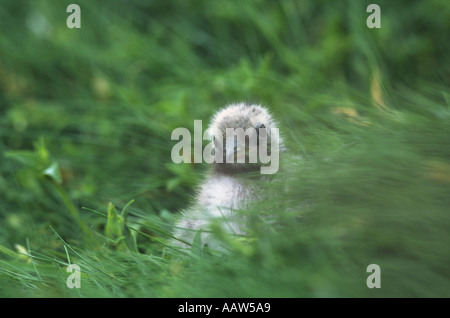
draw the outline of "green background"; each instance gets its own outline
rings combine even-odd
[[[366,25],[368,1],[213,1],[118,1],[97,1],[3,0],[0,13],[0,297],[450,297],[450,93],[450,7],[445,0],[415,1],[376,1],[381,9],[381,29],[369,29]],[[260,185],[267,199],[247,211],[252,217],[248,239],[244,241],[214,233],[231,247],[230,254],[217,257],[197,248],[190,257],[170,248],[168,241],[176,214],[191,203],[194,191],[208,167],[203,164],[173,164],[170,157],[172,129],[182,126],[192,130],[195,118],[207,122],[220,106],[239,101],[259,103],[269,107],[278,121],[289,151],[283,156],[281,170],[268,182]],[[81,29],[68,29],[66,7],[74,1],[81,7]],[[81,289],[66,288],[68,263],[81,265]],[[381,289],[368,289],[366,284],[368,264],[378,264],[381,269]]]

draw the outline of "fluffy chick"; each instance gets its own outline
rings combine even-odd
[[[232,104],[218,111],[212,118],[209,131],[214,142],[215,151],[223,154],[223,162],[212,162],[212,168],[200,185],[193,205],[182,213],[181,219],[177,222],[173,236],[177,238],[173,242],[179,247],[189,248],[197,234],[201,245],[216,250],[225,250],[218,241],[214,239],[210,231],[211,224],[218,220],[225,231],[232,235],[245,235],[245,217],[238,211],[247,207],[249,203],[257,198],[258,193],[254,183],[243,177],[243,173],[258,170],[261,166],[261,162],[249,163],[249,153],[252,147],[248,141],[245,145],[240,145],[235,141],[227,144],[226,135],[226,128],[242,128],[244,131],[249,128],[255,128],[249,131],[258,137],[260,128],[266,128],[268,145],[270,150],[270,139],[278,143],[278,148],[282,148],[282,141],[277,131],[271,131],[271,128],[277,128],[276,123],[267,109],[259,105]],[[236,153],[245,146],[245,163],[236,163]],[[278,135],[269,138],[271,133]],[[230,160],[227,164],[227,156]],[[256,147],[261,146],[256,143]]]

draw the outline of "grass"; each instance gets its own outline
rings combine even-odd
[[[105,2],[80,1],[82,29],[66,28],[66,8],[72,1],[23,1],[5,1],[0,10],[0,179],[0,297],[450,297],[449,247],[450,237],[450,163],[449,22],[449,9],[445,1],[380,1],[382,29],[368,29],[365,24],[367,2],[230,1],[175,1],[157,4],[118,0]],[[170,158],[172,129],[182,126],[192,131],[195,118],[206,122],[218,108],[235,101],[257,102],[269,106],[282,125],[280,129],[289,150],[281,159],[281,170],[261,186],[265,199],[243,212],[250,214],[249,237],[243,240],[215,234],[231,247],[230,254],[218,257],[198,249],[190,257],[172,248],[168,241],[178,211],[190,203],[194,190],[208,167],[204,164],[174,164]],[[81,269],[81,289],[67,289],[67,265],[76,263]],[[381,269],[381,289],[369,289],[366,284],[368,264],[378,264]]]

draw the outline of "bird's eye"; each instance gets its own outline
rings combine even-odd
[[[256,126],[257,140],[257,147],[259,147],[259,143],[260,129],[262,128],[266,128],[264,124],[260,123]]]
[[[259,129],[264,128],[266,128],[264,124],[260,123],[256,126],[257,133],[259,136]]]

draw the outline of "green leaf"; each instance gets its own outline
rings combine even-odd
[[[48,177],[52,180],[58,184],[62,184],[62,178],[59,167],[58,163],[54,162],[56,163],[52,163],[52,165],[43,171],[43,175]]]
[[[107,223],[105,229],[105,233],[107,237],[114,240],[115,239],[121,236],[123,236],[124,222],[122,216],[118,214],[116,209],[114,205],[110,202],[108,206],[107,217]]]

